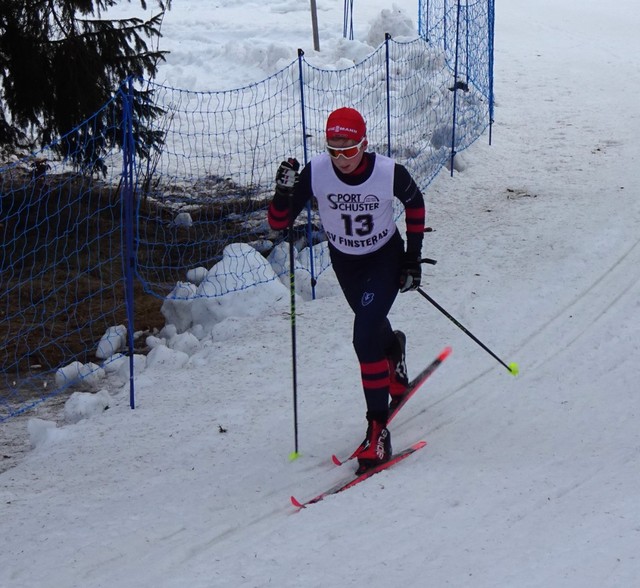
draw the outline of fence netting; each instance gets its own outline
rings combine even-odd
[[[419,3],[419,37],[405,42],[389,38],[363,61],[345,69],[327,70],[312,66],[301,51],[297,59],[269,78],[242,88],[213,92],[195,92],[161,85],[149,80],[126,80],[109,106],[71,133],[83,156],[59,158],[56,145],[0,170],[2,251],[0,293],[0,335],[5,343],[0,356],[0,422],[69,387],[94,385],[114,373],[124,379],[133,340],[123,335],[148,326],[135,323],[131,303],[159,308],[162,301],[201,296],[219,296],[272,279],[286,279],[286,263],[276,258],[284,237],[269,230],[265,211],[273,192],[275,171],[281,160],[294,156],[303,163],[324,149],[324,128],[327,115],[338,106],[353,106],[366,116],[370,149],[394,158],[407,167],[424,192],[442,168],[480,136],[492,120],[493,1],[424,0]],[[308,274],[308,284],[320,283],[329,263],[320,222],[312,206],[294,229],[300,269]],[[146,133],[140,133],[140,111],[130,101],[132,85],[151,96],[154,114],[145,118]],[[227,275],[217,270],[215,287],[203,287],[201,278],[225,257],[238,256]],[[272,261],[269,271],[256,275],[255,266],[242,257],[257,253]],[[302,279],[301,291],[310,290]],[[113,137],[131,137],[117,142]]]

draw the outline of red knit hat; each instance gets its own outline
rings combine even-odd
[[[332,112],[327,119],[326,128],[326,138],[329,140],[338,137],[352,139],[358,142],[366,136],[366,124],[361,114],[356,110],[352,108],[343,107]]]

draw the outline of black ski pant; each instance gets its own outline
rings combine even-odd
[[[353,336],[353,345],[360,364],[363,377],[363,385],[368,413],[372,415],[386,415],[388,410],[389,394],[389,380],[387,355],[394,342],[394,334],[387,316],[398,294],[401,265],[404,248],[402,239],[397,230],[390,241],[377,251],[363,255],[347,255],[330,246],[332,265],[345,297],[354,313]]]

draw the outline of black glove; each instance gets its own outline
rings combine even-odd
[[[290,158],[286,161],[281,162],[276,174],[276,196],[283,197],[288,197],[292,195],[299,177],[298,171],[300,167],[299,162],[294,158]]]
[[[406,252],[401,266],[400,281],[400,292],[403,293],[408,291],[417,289],[421,283],[421,261],[419,253]]]

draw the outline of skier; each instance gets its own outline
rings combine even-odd
[[[402,332],[393,330],[387,316],[398,293],[418,288],[421,280],[421,254],[425,217],[423,195],[407,170],[390,158],[367,151],[366,122],[356,109],[343,107],[331,112],[326,123],[326,152],[312,158],[299,174],[299,162],[294,159],[282,162],[277,170],[275,195],[268,208],[268,221],[273,230],[284,230],[297,217],[311,197],[315,197],[321,222],[327,236],[332,265],[347,302],[354,312],[353,343],[359,363],[367,410],[367,431],[358,453],[358,474],[389,459],[392,453],[390,433],[387,428],[390,396],[392,406],[402,395],[408,383],[405,355],[406,336]],[[404,205],[406,224],[406,247],[395,223],[393,207],[395,197]]]

